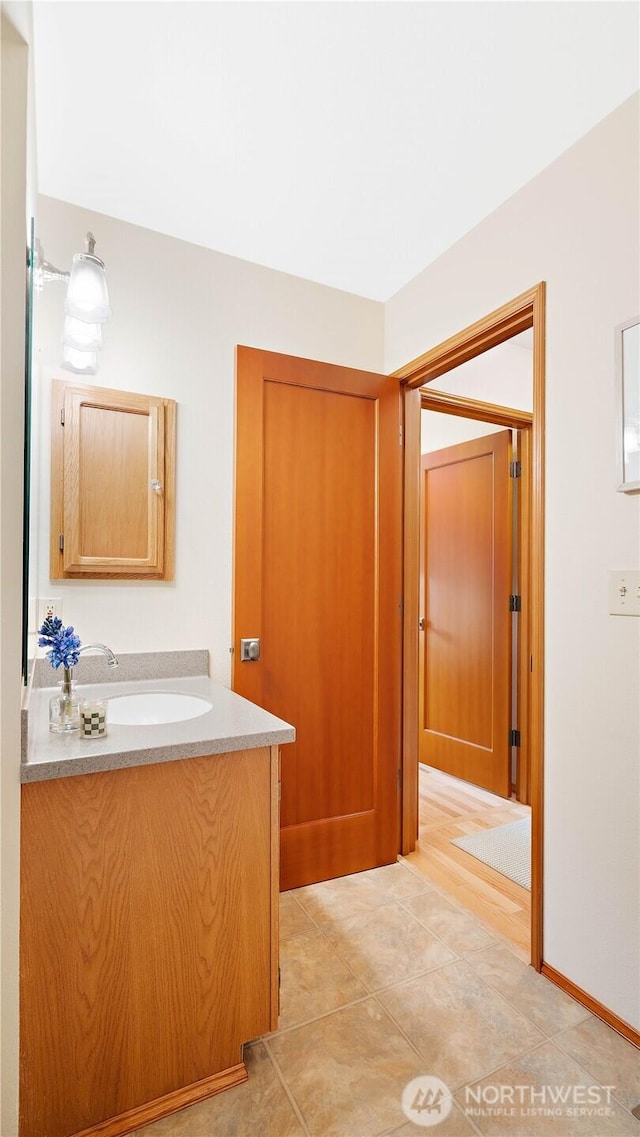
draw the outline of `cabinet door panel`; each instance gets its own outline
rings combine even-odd
[[[173,564],[173,461],[175,406],[173,401],[154,397],[55,382],[53,398],[51,579],[63,576],[121,577],[132,576],[173,579]]]
[[[21,839],[21,1137],[68,1137],[95,1126],[109,1133],[128,1132],[135,1121],[127,1111],[139,1111],[140,1126],[223,1088],[216,1076],[226,1071],[238,1081],[243,1045],[277,1027],[278,920],[277,748],[260,748],[31,783],[22,786]]]
[[[149,507],[155,505],[149,494],[149,450],[155,443],[156,412],[145,415],[124,410],[120,411],[81,403],[78,408],[80,423],[78,447],[73,459],[77,459],[78,499],[74,504],[78,523],[77,540],[79,558],[148,561],[153,554],[149,546]],[[72,553],[68,550],[68,568]]]
[[[134,570],[138,572],[162,572],[162,524],[163,516],[161,491],[153,489],[153,483],[163,484],[164,410],[161,400],[136,396],[106,397],[101,392],[68,391],[65,399],[64,526],[64,565],[66,571],[82,572]]]

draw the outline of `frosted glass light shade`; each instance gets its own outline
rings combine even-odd
[[[102,325],[98,323],[89,323],[72,316],[65,316],[63,339],[64,345],[82,351],[98,351],[103,345],[102,331]]]
[[[97,351],[87,351],[79,350],[66,344],[63,347],[62,368],[78,374],[96,374],[98,369],[98,355]]]
[[[65,309],[66,314],[89,323],[103,323],[109,320],[111,316],[104,264],[100,259],[89,253],[78,253],[73,256],[73,262],[66,296]]]

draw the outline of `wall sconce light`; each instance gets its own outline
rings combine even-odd
[[[102,324],[112,318],[104,263],[94,254],[96,240],[91,233],[86,233],[86,252],[74,254],[71,273],[57,269],[43,258],[39,241],[36,247],[34,274],[34,285],[40,291],[49,280],[63,280],[68,282],[65,304],[62,367],[78,374],[96,374],[98,367],[98,354],[102,346]]]
[[[98,351],[102,346],[102,324],[97,322],[91,323],[71,315],[66,315],[64,323],[63,338],[64,344],[79,351]]]
[[[63,343],[62,361],[61,366],[65,369],[80,374],[96,374],[98,369],[98,355],[97,351],[80,350]]]

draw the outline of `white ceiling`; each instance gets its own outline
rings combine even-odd
[[[379,300],[390,296],[639,87],[637,2],[456,2],[175,2],[62,2],[43,0],[34,4],[39,189],[43,193],[239,257]]]

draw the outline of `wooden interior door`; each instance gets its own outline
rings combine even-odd
[[[282,748],[281,830],[281,887],[285,889],[395,861],[399,847],[399,798],[401,683],[401,496],[400,389],[396,379],[240,346],[237,350],[235,567],[233,690],[295,725],[296,743]],[[241,662],[240,639],[260,638],[260,660]]]
[[[509,798],[511,790],[511,695],[512,619],[510,611],[512,572],[512,500],[510,472],[511,433],[507,430],[422,456],[421,588],[424,623],[420,638],[420,762]]]

